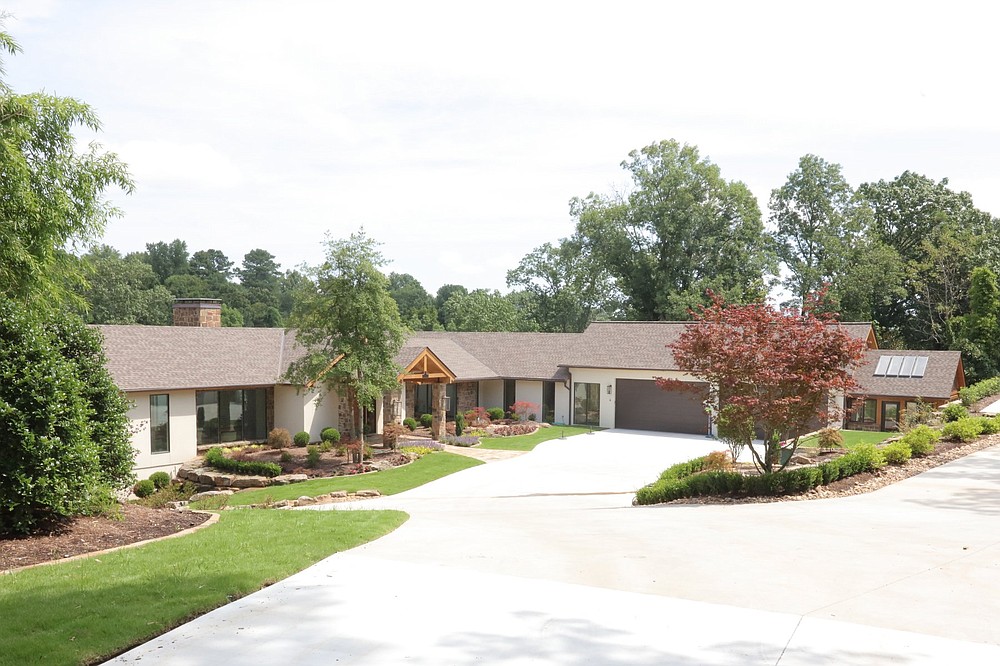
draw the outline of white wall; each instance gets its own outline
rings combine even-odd
[[[554,423],[559,424],[569,424],[571,416],[571,395],[570,388],[561,382],[557,382],[555,386]]]
[[[596,383],[600,385],[600,426],[604,428],[613,428],[615,423],[615,402],[617,386],[617,379],[629,379],[652,380],[658,377],[676,379],[684,381],[700,381],[690,375],[677,371],[648,371],[613,369],[570,368],[573,383]],[[572,415],[572,393],[569,397],[569,411]],[[608,384],[612,386],[611,394],[607,392]]]
[[[517,380],[515,384],[515,402],[526,401],[538,405],[538,409],[535,412],[535,420],[541,421],[541,413],[542,392],[543,382],[530,380]]]
[[[505,407],[503,404],[504,400],[504,384],[503,380],[484,380],[479,382],[479,406],[486,408],[498,407],[506,410],[509,406]]]
[[[197,443],[195,399],[195,391],[191,390],[167,391],[170,429],[169,441],[170,451],[161,453],[152,453],[150,443],[150,423],[149,395],[161,394],[165,392],[136,392],[127,394],[128,399],[134,402],[129,412],[129,417],[134,427],[138,429],[132,437],[132,445],[138,452],[135,462],[134,470],[138,479],[148,478],[155,471],[164,471],[172,475],[181,464],[197,456]]]
[[[322,430],[328,427],[339,428],[339,397],[336,393],[304,390],[298,392],[294,386],[278,384],[275,388],[274,411],[274,427],[287,429],[292,436],[301,431],[310,433],[310,441],[319,441]]]
[[[292,385],[276,385],[274,391],[274,427],[286,428],[292,435],[306,429],[305,413],[304,406],[308,399],[304,394],[300,395]]]

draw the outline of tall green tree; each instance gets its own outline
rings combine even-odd
[[[86,304],[85,318],[89,323],[104,324],[132,324],[167,325],[170,321],[173,296],[158,280],[151,266],[143,261],[140,255],[134,254],[122,257],[118,251],[106,244],[93,249],[81,258],[86,268],[86,283],[79,292]]]
[[[354,438],[361,438],[360,408],[372,409],[385,392],[397,386],[398,368],[394,360],[404,341],[406,330],[400,318],[398,309],[388,291],[389,281],[379,268],[386,263],[376,243],[361,230],[346,239],[326,239],[326,258],[322,265],[309,270],[308,279],[298,293],[289,325],[297,331],[297,340],[309,353],[290,368],[288,377],[301,386],[323,381],[328,389],[346,397],[352,406],[352,429]],[[330,365],[341,353],[344,357],[334,365]]]
[[[497,332],[538,331],[538,326],[529,308],[531,302],[515,294],[502,295],[498,290],[477,289],[465,294],[454,291],[444,306],[449,331],[480,331]]]
[[[259,248],[250,251],[244,257],[241,268],[236,271],[249,305],[243,310],[244,325],[254,327],[281,327],[283,319],[279,310],[280,283],[281,279],[280,267],[271,253]]]
[[[815,294],[845,274],[856,259],[854,249],[864,230],[852,189],[843,176],[840,165],[828,162],[816,155],[805,155],[800,160],[797,169],[791,173],[783,186],[772,191],[770,201],[770,221],[775,226],[774,239],[778,257],[789,271],[784,283],[799,306],[805,303],[810,294]]]
[[[546,243],[536,248],[522,259],[517,267],[507,272],[507,287],[520,290],[534,301],[534,310],[540,330],[550,332],[582,332],[590,322],[597,318],[616,318],[620,315],[624,298],[617,288],[610,272],[586,249],[583,241],[576,236],[559,241],[557,245]]]
[[[178,238],[168,243],[161,241],[154,243],[147,243],[144,258],[158,278],[161,284],[165,284],[168,278],[174,275],[186,275],[190,270],[190,259],[186,243]]]
[[[392,272],[389,276],[389,291],[398,306],[402,320],[406,325],[415,330],[439,330],[443,328],[438,321],[438,314],[433,297],[428,293],[417,279],[411,275]]]
[[[438,313],[439,322],[441,326],[447,329],[449,323],[445,306],[448,301],[453,295],[458,294],[464,296],[468,294],[468,289],[461,285],[451,284],[445,284],[440,287],[436,293],[435,303]]]
[[[978,267],[972,270],[969,294],[969,311],[967,315],[954,318],[951,323],[954,333],[956,348],[962,351],[967,380],[973,382],[1000,375],[1000,290],[996,274],[987,267]]]
[[[24,305],[47,307],[74,297],[70,288],[81,281],[80,265],[65,248],[75,245],[85,245],[99,239],[108,221],[120,213],[104,198],[105,189],[116,187],[130,193],[134,187],[126,167],[113,153],[104,152],[96,142],[79,152],[73,131],[78,125],[95,131],[100,129],[100,121],[89,106],[77,100],[40,93],[16,94],[0,79],[0,247],[0,292]],[[10,35],[0,29],[0,53],[16,54],[21,49]]]
[[[594,194],[571,201],[571,214],[577,219],[577,231],[589,252],[611,273],[625,296],[629,317],[642,320],[687,319],[690,308],[706,302],[706,292],[710,289],[732,302],[752,302],[766,295],[766,276],[776,272],[776,261],[764,229],[756,200],[744,183],[722,179],[719,168],[706,158],[701,158],[697,148],[671,140],[660,142],[630,153],[622,165],[632,178],[633,188],[627,196],[601,196]]]

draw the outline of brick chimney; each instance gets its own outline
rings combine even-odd
[[[173,326],[211,327],[221,327],[221,313],[222,303],[220,299],[198,298],[176,298],[173,305]]]

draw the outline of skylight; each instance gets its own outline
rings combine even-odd
[[[927,356],[914,356],[884,355],[879,358],[877,366],[874,372],[874,376],[881,377],[907,377],[920,378],[924,376],[928,360]]]

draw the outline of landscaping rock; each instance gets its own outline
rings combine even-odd
[[[190,499],[190,501],[196,501],[218,496],[230,496],[235,492],[231,490],[210,490],[194,494]]]
[[[186,510],[189,503],[190,502],[181,500],[179,501],[171,501],[166,503],[166,507],[175,510]]]
[[[271,506],[274,508],[283,508],[296,506],[297,502],[295,500],[285,499],[273,503]]]
[[[285,474],[274,477],[271,481],[271,485],[283,485],[302,482],[308,480],[308,475],[304,474]]]
[[[318,501],[312,497],[308,496],[301,496],[296,501],[297,505],[303,505],[314,504]]]
[[[233,488],[259,488],[268,486],[269,479],[259,476],[247,476],[245,477],[235,477],[231,484]]]
[[[316,502],[319,503],[327,502],[331,501],[332,497],[333,496],[329,493],[325,494],[322,494],[315,497]]]
[[[346,490],[342,490],[338,491],[333,491],[328,495],[332,499],[337,499],[345,498],[349,495]]]
[[[359,490],[354,494],[358,497],[377,497],[382,494],[377,490],[371,489],[367,489],[365,490]]]

